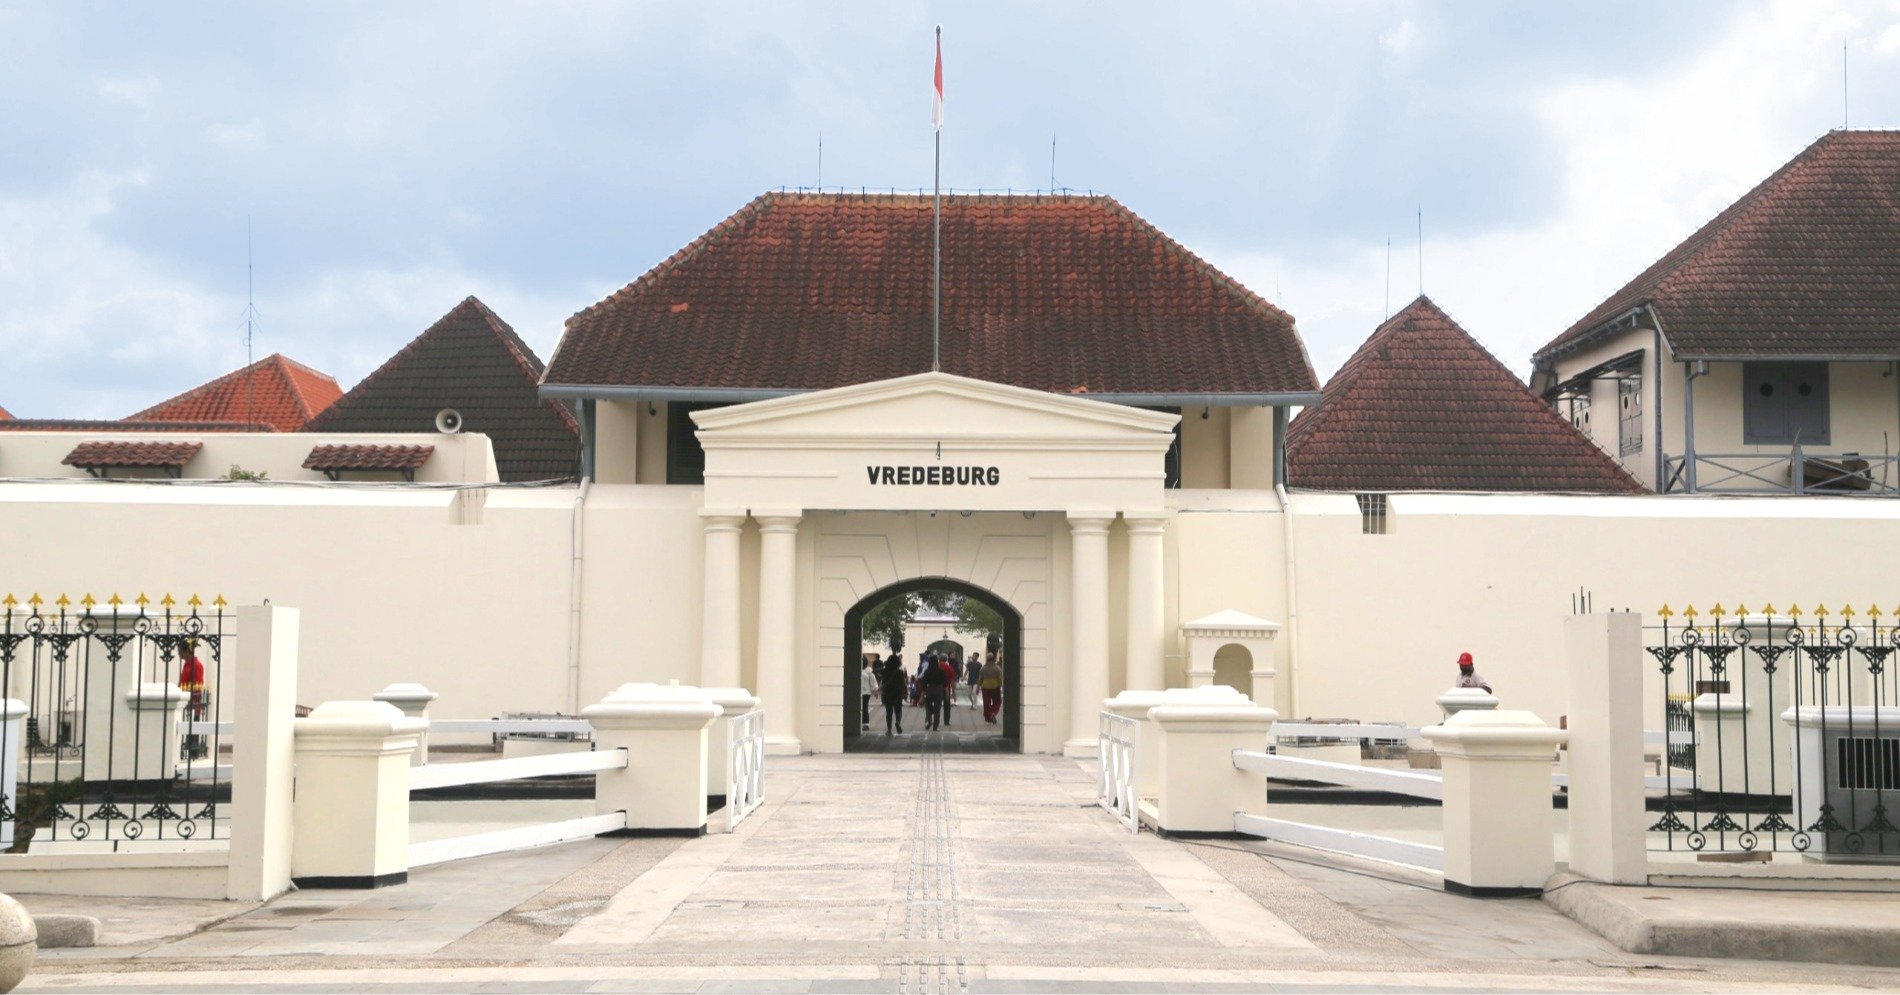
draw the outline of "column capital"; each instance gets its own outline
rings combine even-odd
[[[1125,526],[1132,534],[1162,534],[1172,516],[1164,512],[1123,512]]]
[[[802,520],[802,514],[794,510],[768,509],[770,510],[754,510],[752,516],[759,524],[762,532],[773,533],[796,532]]]
[[[737,531],[741,529],[746,519],[746,513],[741,510],[723,510],[701,509],[699,513],[703,527],[708,532]]]
[[[1073,533],[1078,535],[1097,534],[1105,534],[1116,517],[1113,511],[1091,511],[1075,511],[1067,513],[1067,520]]]

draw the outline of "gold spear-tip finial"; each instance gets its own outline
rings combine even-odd
[[[134,603],[142,609],[150,603],[150,598],[142,592],[134,599]]]
[[[35,592],[28,598],[28,604],[37,612],[40,605],[44,603],[44,600],[39,593]]]
[[[1879,618],[1882,614],[1877,604],[1871,604],[1865,613],[1870,617],[1875,618]]]
[[[194,594],[187,600],[186,604],[194,610],[200,607],[203,603],[197,595]]]
[[[1724,617],[1728,614],[1719,601],[1710,611],[1711,615],[1719,619]]]
[[[92,608],[97,602],[89,592],[86,592],[80,600],[80,604],[88,610]]]
[[[1825,617],[1828,615],[1828,611],[1823,604],[1817,604],[1817,605],[1812,613],[1818,617]]]
[[[1845,618],[1853,618],[1856,614],[1850,603],[1843,608],[1840,613]]]
[[[67,595],[62,592],[53,604],[62,609],[70,606],[71,602]]]
[[[1664,603],[1658,611],[1658,616],[1666,619],[1674,616],[1675,614],[1667,603]]]
[[[0,599],[0,606],[10,609],[19,603],[10,592]]]
[[[1770,603],[1765,605],[1762,610],[1762,613],[1767,616],[1772,616],[1777,612],[1773,605]]]
[[[1798,603],[1790,606],[1787,613],[1790,617],[1797,618],[1803,614],[1802,609],[1799,608]]]
[[[1749,611],[1744,604],[1738,604],[1734,610],[1737,618],[1745,618]]]
[[[1694,618],[1698,616],[1698,612],[1692,604],[1684,609],[1683,613],[1682,613],[1685,618]]]
[[[215,595],[212,604],[217,608],[222,609],[227,606],[228,602],[221,595]]]
[[[174,606],[176,603],[175,599],[167,592],[159,601],[161,606],[168,609]]]
[[[115,591],[107,600],[108,604],[116,608],[123,604],[123,600]]]

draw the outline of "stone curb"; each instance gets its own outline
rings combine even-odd
[[[33,916],[38,935],[38,948],[89,947],[97,945],[101,935],[101,924],[99,919],[91,916],[72,914],[45,914]]]
[[[1764,920],[1749,922],[1645,914],[1609,897],[1613,891],[1636,892],[1640,887],[1604,885],[1564,872],[1547,881],[1544,902],[1629,953],[1711,958],[1786,961],[1891,967],[1900,966],[1900,929],[1862,926],[1837,920],[1820,923]]]

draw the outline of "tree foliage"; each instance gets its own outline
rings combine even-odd
[[[926,610],[955,617],[954,628],[961,632],[984,636],[987,642],[1000,643],[1004,632],[1003,619],[997,611],[980,601],[948,590],[925,590],[895,596],[875,606],[865,614],[862,624],[862,639],[868,643],[880,643],[890,648],[892,654],[901,656],[904,648],[904,630],[918,614]]]

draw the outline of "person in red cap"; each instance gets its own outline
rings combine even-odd
[[[1462,652],[1458,659],[1459,677],[1454,687],[1459,688],[1478,688],[1489,694],[1493,692],[1492,686],[1480,675],[1475,672],[1472,654],[1468,652]]]

